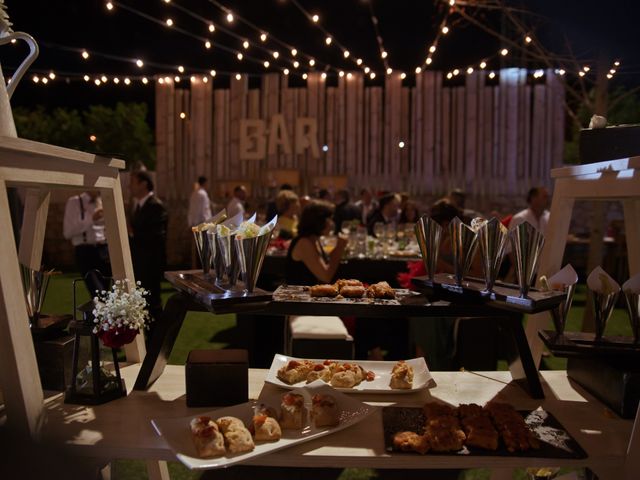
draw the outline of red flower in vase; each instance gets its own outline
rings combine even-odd
[[[130,328],[127,326],[119,326],[119,327],[107,330],[100,330],[97,334],[100,339],[105,346],[111,348],[120,348],[125,345],[131,343],[139,333],[139,330]]]

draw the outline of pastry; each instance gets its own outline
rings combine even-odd
[[[250,432],[243,426],[240,427],[235,426],[224,433],[224,437],[227,450],[231,453],[238,453],[251,451],[256,447]]]
[[[453,416],[457,414],[456,410],[452,407],[443,403],[429,402],[424,405],[423,410],[427,419],[429,419],[441,416]]]
[[[230,416],[224,416],[226,417],[221,417],[216,420],[217,425],[222,433],[224,434],[229,430],[241,428],[245,428],[243,421],[238,418]]]
[[[476,416],[468,416],[462,419],[462,423],[463,429],[466,435],[466,445],[490,450],[497,450],[498,444],[499,436],[490,419],[484,415],[478,415]]]
[[[427,424],[425,430],[425,435],[432,450],[438,452],[449,452],[458,451],[463,448],[466,436],[460,427],[459,418],[449,415],[445,415],[431,418],[427,420]]]
[[[378,299],[395,299],[395,291],[388,283],[383,281],[369,286],[366,292],[368,297]]]
[[[306,408],[304,405],[304,399],[302,395],[291,393],[287,393],[282,397],[280,423],[280,427],[283,429],[302,429],[305,423],[306,417]]]
[[[191,419],[190,426],[193,441],[199,456],[203,458],[209,458],[224,455],[225,453],[224,439],[215,422],[210,417],[202,416]]]
[[[329,395],[315,394],[312,399],[312,406],[311,415],[316,427],[329,426],[333,426],[338,425],[340,418],[339,410],[336,402],[333,396]]]
[[[340,290],[340,295],[346,298],[359,298],[363,297],[366,291],[362,285],[357,286],[353,285],[343,286]]]
[[[393,389],[411,389],[414,375],[413,368],[408,364],[404,361],[398,361],[392,370],[391,374],[390,387]]]
[[[539,441],[526,424],[522,416],[511,405],[497,402],[490,402],[485,408],[490,414],[494,424],[509,452],[524,451],[541,448]]]
[[[290,360],[287,364],[280,368],[277,373],[277,377],[284,382],[288,384],[294,384],[306,380],[308,375],[312,370],[314,366],[313,362],[305,360],[301,361],[294,360]]]
[[[282,434],[280,426],[276,419],[265,414],[255,414],[252,421],[253,425],[254,437],[256,441],[276,441],[281,438]]]
[[[332,375],[331,370],[328,365],[322,364],[315,364],[313,368],[307,376],[306,382],[309,383],[319,379],[323,380],[325,382],[330,382]]]
[[[355,372],[351,370],[344,370],[336,373],[332,376],[330,383],[333,387],[340,388],[351,388],[358,384]]]
[[[327,284],[318,284],[320,285],[315,285],[309,288],[309,290],[311,297],[333,297],[337,296],[339,292],[337,287],[335,285]]]
[[[424,435],[420,435],[415,432],[405,431],[396,433],[393,438],[393,443],[394,447],[402,451],[415,451],[421,454],[425,454],[429,451],[430,447],[428,440]]]
[[[343,287],[350,286],[357,286],[362,287],[363,285],[361,281],[356,279],[340,279],[336,281],[335,285],[340,293],[342,294],[342,291]]]

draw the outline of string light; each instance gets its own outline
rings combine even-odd
[[[250,45],[248,41],[246,39],[243,43],[243,47],[244,49],[248,49]]]
[[[489,77],[491,79],[495,78],[496,75],[495,72],[490,72]]]
[[[114,7],[112,2],[107,2],[106,5],[107,10],[112,11]]]
[[[365,67],[364,70],[365,74],[368,74],[370,72],[370,68],[369,67]]]
[[[141,59],[137,59],[135,63],[136,63],[136,65],[140,68],[142,68],[144,65],[143,61]]]
[[[453,70],[453,75],[456,76],[460,73],[459,68],[458,70],[457,68]]]
[[[293,63],[293,67],[297,69],[299,67],[299,63],[298,61],[294,61]]]
[[[348,72],[347,74],[347,78],[349,81],[352,77],[353,76],[351,72]]]
[[[586,73],[590,71],[590,67],[588,66],[584,66],[583,69],[584,72]]]
[[[585,76],[585,72],[583,71],[581,71],[577,74],[581,77],[584,77]]]
[[[469,74],[472,74],[474,70],[474,68],[472,67],[468,67],[466,71],[468,75]]]
[[[430,65],[432,63],[432,59],[431,57],[427,57],[426,61],[425,59],[425,64]]]
[[[205,43],[205,47],[206,49],[210,49],[211,47],[211,42],[207,40]]]
[[[373,80],[374,78],[375,80],[376,74],[374,72],[371,72],[369,76],[371,77],[369,78]]]
[[[52,70],[48,75],[51,80],[54,80],[56,77],[55,73]]]
[[[241,80],[241,74],[239,73],[238,72],[235,76],[236,80]]]
[[[177,70],[179,71],[177,72],[184,73],[185,70],[183,66],[181,64],[180,66],[178,66]]]
[[[267,34],[266,33],[262,33],[260,36],[260,40],[263,42],[266,42],[267,38]]]
[[[175,76],[174,79],[175,82],[178,83],[182,80],[181,79],[179,76]]]
[[[449,26],[448,28],[445,24],[445,26],[443,26],[441,30],[444,35],[446,35],[449,31]]]
[[[400,141],[398,144],[398,146],[401,150],[402,149],[405,147],[405,143],[404,141]]]
[[[39,83],[40,79],[37,75],[34,75],[32,78],[33,82],[35,83]]]
[[[211,77],[215,77],[216,75],[216,71],[212,69],[209,73]]]
[[[214,33],[216,29],[215,30],[215,25],[212,23],[210,23],[208,27],[209,32]]]
[[[403,72],[400,74],[400,78],[403,80],[405,79],[407,75],[405,75],[407,74]]]
[[[94,81],[94,82],[96,86],[100,86],[101,84],[101,80],[97,78]]]
[[[147,77],[143,77],[142,79],[142,83],[146,85],[147,83],[148,85],[148,81]],[[205,76],[203,80],[207,81],[206,80],[206,78]]]
[[[264,61],[264,66],[265,68],[269,68],[270,64],[269,61]]]
[[[383,59],[387,58],[388,55],[386,51],[382,51],[381,54],[381,58]]]
[[[228,12],[226,16],[226,19],[228,23],[233,23],[234,21],[234,17],[232,13],[230,12]]]
[[[284,75],[289,75],[289,69],[287,68],[286,67],[283,71]]]
[[[185,112],[181,112],[179,115],[179,116],[181,119],[185,119],[186,118],[186,114]]]
[[[96,142],[97,138],[96,136],[92,134],[92,135],[89,136],[90,141],[92,142]]]
[[[82,58],[86,60],[90,57],[89,53],[85,50],[83,50],[81,54]]]
[[[544,73],[544,71],[542,70],[536,70],[533,75],[534,78],[539,78],[543,77]]]
[[[356,64],[359,66],[362,65],[363,62],[361,58],[359,58],[356,60]]]
[[[479,65],[479,66],[481,69],[485,69],[487,65],[485,61],[482,61]]]
[[[350,52],[347,50],[346,49],[343,53],[344,58],[348,58],[350,56]]]
[[[322,80],[325,80],[327,76],[326,72],[322,72],[321,77]]]
[[[612,79],[613,78],[613,74],[609,73],[606,74],[608,75],[606,75],[608,79]]]
[[[243,54],[240,52],[238,52],[236,56],[239,61],[242,61],[243,59]]]
[[[158,83],[162,85],[163,83],[164,85],[164,80],[163,78],[159,78],[158,81]]]
[[[131,81],[129,78],[125,78],[124,81],[125,85],[128,85],[126,86],[130,85]]]
[[[311,18],[314,23],[318,23],[319,19],[319,15],[315,14],[311,17]]]
[[[297,49],[293,48],[291,51],[291,55],[294,57],[296,56],[298,52]]]
[[[421,73],[422,70],[421,67],[416,67],[415,72],[417,74]]]
[[[315,61],[313,58],[309,60],[309,66],[313,67],[315,65]]]
[[[509,52],[508,49],[504,48],[501,50],[500,51],[500,55],[504,56],[508,55]]]
[[[431,45],[429,48],[429,52],[431,53],[435,53],[436,50],[436,46],[435,45]]]
[[[202,82],[204,83],[208,83],[208,78],[207,76],[203,76],[202,78]],[[145,83],[144,80],[143,78],[143,83]]]
[[[527,35],[525,38],[525,43],[529,44],[530,43],[532,42],[532,38],[531,37]]]
[[[85,82],[88,82],[90,79],[89,75],[84,75],[83,79],[84,79]]]
[[[190,78],[191,83],[195,83],[197,80],[195,76],[193,74]]]
[[[107,83],[108,79],[105,75],[102,75],[100,78],[101,82],[103,83]]]
[[[170,27],[173,26],[174,23],[172,19],[171,18],[167,18],[165,24],[166,22],[166,25]]]
[[[326,45],[330,45],[332,42],[332,38],[329,36],[328,35],[325,39],[325,43]]]
[[[278,59],[279,57],[279,53],[278,51],[274,51],[273,50],[272,55],[274,59]]]
[[[614,64],[614,66],[619,67],[620,65],[620,61],[615,61]]]
[[[119,78],[118,77],[114,77],[113,80],[113,81],[115,84],[119,84],[120,82]]]
[[[450,72],[448,72],[446,76],[448,78],[446,79],[451,79],[453,76],[454,75]]]
[[[609,73],[613,75],[614,74],[616,73],[616,70],[612,68],[613,69],[610,69]]]
[[[559,69],[555,71],[557,72],[556,73],[561,76],[564,76],[566,72],[564,69]]]
[[[340,70],[342,71],[339,71],[339,76],[340,78],[344,77],[345,74],[344,71]]]
[[[387,68],[386,70],[386,74],[389,75],[391,75],[393,71],[392,68]]]
[[[303,73],[302,78],[305,80],[307,80],[308,76],[307,73]]]

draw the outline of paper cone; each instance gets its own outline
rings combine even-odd
[[[482,224],[478,230],[478,241],[485,280],[486,290],[490,292],[493,288],[504,256],[508,237],[508,230],[498,219],[494,218]]]
[[[433,281],[436,271],[439,251],[443,229],[436,221],[425,215],[415,224],[414,230],[428,277],[428,278]]]
[[[544,244],[544,236],[530,224],[525,222],[509,231],[509,236],[516,263],[516,273],[520,290],[520,294],[523,298],[527,295],[535,277],[542,248]]]
[[[245,289],[249,292],[253,292],[255,288],[263,263],[272,234],[270,230],[267,234],[249,238],[235,238],[235,243],[240,267],[245,285]]]
[[[215,251],[215,244],[213,248],[209,240],[208,231],[204,230],[205,231],[192,231],[196,245],[198,254],[202,267],[203,272],[206,276],[209,274],[212,263],[213,255]]]
[[[477,234],[473,229],[465,224],[457,217],[450,222],[449,229],[453,254],[454,270],[455,279],[458,286],[461,286],[464,278],[468,273],[477,249]]]
[[[640,305],[640,274],[636,274],[621,286],[625,296],[625,297],[634,340],[634,344],[640,342],[640,319],[639,315]]]
[[[620,287],[617,282],[610,277],[601,267],[596,267],[590,274],[587,279],[587,285],[593,294],[592,296],[594,304],[595,322],[595,326],[596,332],[595,339],[598,340],[602,339],[607,323],[615,306],[620,291]]]
[[[234,232],[229,235],[216,235],[218,249],[219,249],[226,279],[226,284],[230,287],[235,286],[240,272],[238,257],[236,251],[236,242],[235,244],[236,233]]]
[[[565,299],[556,307],[551,310],[552,317],[557,334],[563,334],[566,324],[566,320],[571,307],[576,285],[578,280],[578,275],[569,263],[562,269],[547,280],[548,285],[552,290],[563,291],[565,294]]]

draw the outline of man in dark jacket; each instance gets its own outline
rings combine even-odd
[[[146,171],[139,171],[131,173],[131,192],[134,198],[134,207],[131,219],[132,234],[131,241],[132,258],[136,280],[141,282],[143,288],[149,291],[147,299],[151,316],[157,320],[162,310],[160,295],[161,283],[166,262],[167,212],[165,206],[154,194],[154,186],[150,174]]]
[[[336,234],[340,232],[342,227],[343,222],[355,220],[359,220],[361,217],[361,211],[356,205],[350,202],[350,196],[348,191],[343,189],[336,192],[335,197],[335,204],[336,206],[334,214],[335,232]]]

